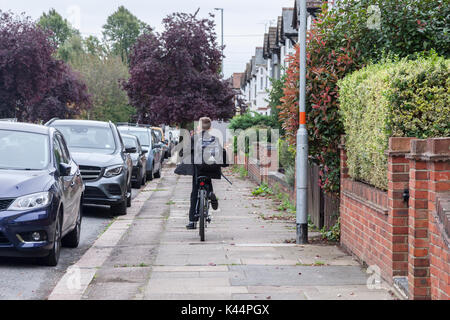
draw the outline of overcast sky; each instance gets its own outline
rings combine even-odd
[[[45,11],[54,8],[80,30],[83,35],[95,35],[101,37],[102,27],[108,17],[122,4],[141,20],[147,23],[158,31],[162,29],[161,22],[164,17],[173,12],[189,12],[193,13],[200,7],[200,16],[207,17],[209,12],[213,12],[216,7],[224,8],[224,30],[226,48],[225,53],[225,77],[229,76],[234,72],[243,72],[246,64],[254,53],[255,47],[263,45],[263,35],[269,24],[276,25],[276,19],[281,13],[282,7],[292,7],[296,0],[151,0],[29,0],[0,0],[0,9],[4,11],[10,10],[16,13],[24,12],[35,20]],[[217,33],[220,44],[221,33],[220,14],[218,11],[215,19],[217,26]]]

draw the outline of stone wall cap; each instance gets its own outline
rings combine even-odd
[[[415,139],[411,141],[411,151],[407,158],[428,161],[426,160],[441,161],[446,161],[450,160],[450,137],[446,137],[444,138]]]
[[[388,149],[387,154],[391,155],[395,154],[397,155],[406,154],[410,152],[411,150],[411,141],[418,138],[410,137],[393,137],[389,138],[389,145]]]

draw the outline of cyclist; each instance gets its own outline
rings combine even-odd
[[[185,155],[182,163],[177,166],[174,174],[183,175],[193,175],[192,190],[190,199],[189,222],[185,227],[189,230],[196,229],[198,218],[196,208],[198,197],[198,186],[197,177],[202,176],[208,177],[206,182],[208,186],[209,198],[211,201],[211,205],[214,210],[218,210],[218,201],[216,196],[213,191],[212,179],[221,179],[222,175],[221,168],[227,166],[226,150],[220,144],[219,139],[213,136],[209,133],[211,126],[211,118],[204,117],[199,120],[199,124],[195,133],[191,136],[190,155]],[[186,161],[186,157],[190,157],[190,161]],[[222,154],[219,153],[222,149]]]

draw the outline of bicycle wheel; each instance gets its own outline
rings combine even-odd
[[[205,226],[206,214],[205,216],[206,210],[206,190],[201,190],[200,192],[200,196],[199,203],[200,201],[199,212],[199,232],[201,242],[205,241]]]

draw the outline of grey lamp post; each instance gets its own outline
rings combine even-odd
[[[224,50],[223,52],[224,40],[224,9],[222,8],[216,8],[213,10],[220,11],[221,11],[221,37],[222,55],[222,68],[221,72],[223,76],[224,74],[224,60],[223,56]]]
[[[307,196],[308,186],[307,182],[308,170],[308,135],[306,127],[306,42],[307,20],[307,15],[306,0],[298,0],[298,7],[300,12],[299,17],[299,32],[298,36],[300,49],[300,59],[299,63],[300,69],[299,113],[300,117],[299,125],[300,124],[297,134],[297,148],[296,171],[296,186],[297,190],[296,199],[296,211],[297,235],[296,240],[297,244],[304,244],[308,243],[308,223],[307,219],[308,215],[307,208]]]

